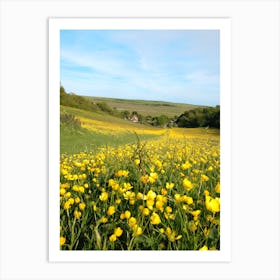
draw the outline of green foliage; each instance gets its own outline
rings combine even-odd
[[[66,94],[66,92],[63,86],[60,86],[60,94]]]
[[[114,113],[113,112],[113,111],[110,107],[106,102],[100,102],[96,103],[96,104],[101,111],[106,112],[110,114]]]
[[[211,107],[205,108],[197,108],[186,112],[177,118],[176,123],[179,127],[195,128],[193,127],[204,127],[208,126],[214,128],[220,128],[220,106],[216,106],[215,108]]]
[[[127,110],[123,110],[125,111],[121,111],[120,116],[121,114],[121,117],[126,119],[130,116],[130,112]]]
[[[73,94],[70,94],[66,93],[64,88],[62,87],[64,86],[60,86],[60,105],[62,105],[77,108],[86,110],[90,111],[94,111],[98,110],[98,106],[91,101],[90,101],[85,98],[84,97]]]
[[[65,126],[73,128],[81,128],[81,124],[80,120],[75,117],[74,115],[65,113],[61,113],[60,116],[60,124],[63,126]]]
[[[154,126],[158,126],[163,127],[168,123],[169,119],[166,115],[161,115],[157,117],[155,117],[153,118],[152,123]]]
[[[114,108],[114,113],[119,112],[127,111],[131,112],[135,111],[140,114],[145,118],[150,115],[151,117],[159,116],[159,114],[163,114],[169,117],[173,118],[174,115],[179,115],[189,110],[200,107],[202,107],[197,105],[186,104],[167,102],[157,101],[139,100],[119,99],[115,98],[93,97],[83,97],[88,100],[92,102],[92,101],[97,103],[101,102],[105,102],[112,108]]]

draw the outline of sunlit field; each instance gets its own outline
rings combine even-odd
[[[220,250],[220,144],[219,131],[209,129],[165,128],[159,129],[128,125],[117,126],[108,120],[94,120],[81,115],[80,119],[83,128],[95,133],[96,137],[106,135],[111,139],[111,144],[101,145],[76,153],[61,152],[60,169],[60,246],[61,250]],[[114,145],[114,139],[128,131],[132,134],[127,144]],[[152,139],[144,139],[142,135],[154,135]]]

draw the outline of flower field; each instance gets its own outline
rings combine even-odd
[[[192,133],[196,130],[178,129],[166,129],[166,133],[156,139],[145,141],[136,140],[134,144],[128,144],[117,147],[109,146],[99,148],[91,152],[84,152],[70,155],[62,154],[60,164],[60,250],[220,250],[220,146],[219,135],[205,133]]]

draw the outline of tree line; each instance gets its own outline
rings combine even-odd
[[[191,128],[198,127],[203,127],[220,128],[220,106],[215,106],[217,107],[212,107],[198,108],[187,111],[178,117],[176,121],[175,121],[178,127],[187,127]]]

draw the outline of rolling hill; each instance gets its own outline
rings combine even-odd
[[[94,104],[105,102],[110,107],[115,110],[120,111],[131,111],[129,112],[135,111],[144,116],[150,116],[154,117],[163,114],[169,117],[179,116],[181,114],[186,111],[200,107],[205,107],[203,106],[195,105],[179,103],[166,102],[162,101],[135,100],[129,99],[110,98],[98,97],[91,97],[87,96],[86,99]]]

